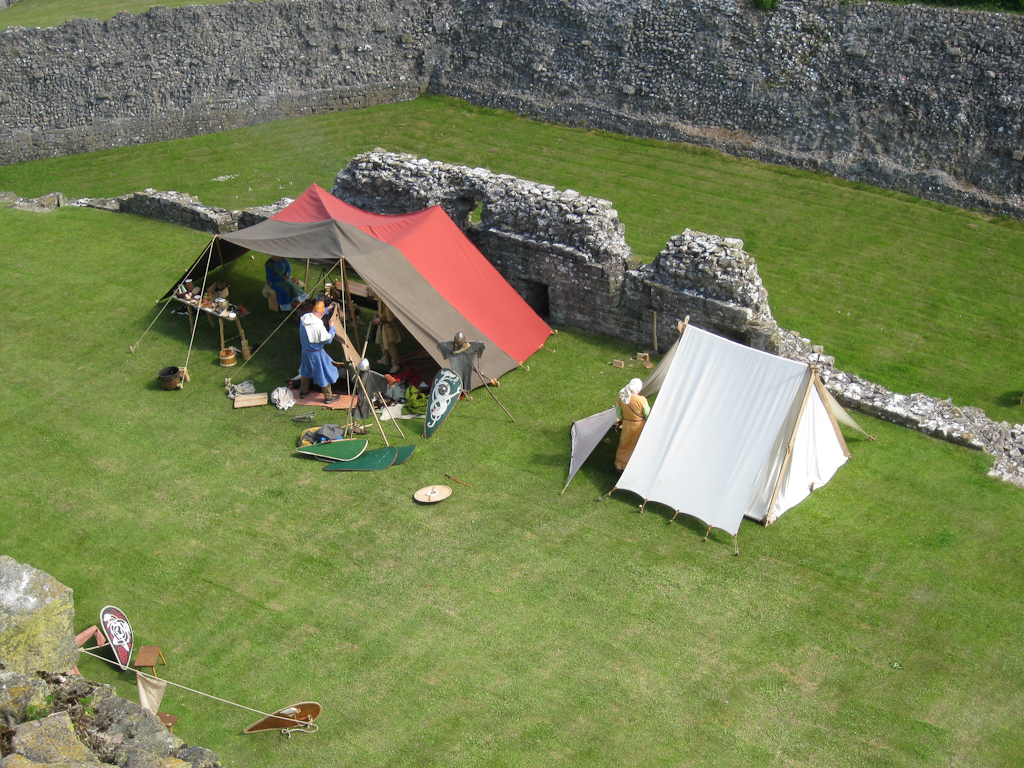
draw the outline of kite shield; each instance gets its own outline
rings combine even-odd
[[[103,608],[100,613],[100,627],[114,654],[114,660],[122,671],[128,670],[133,644],[133,632],[131,626],[123,612],[114,606],[108,605]]]
[[[462,390],[461,378],[454,371],[447,369],[441,369],[435,377],[430,392],[425,418],[424,437],[429,439],[447,417],[458,400]]]

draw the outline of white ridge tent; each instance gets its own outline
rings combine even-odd
[[[654,501],[736,535],[744,515],[769,524],[809,495],[813,489],[826,483],[850,455],[839,428],[839,420],[863,432],[825,389],[814,367],[753,349],[693,327],[686,327],[680,339],[647,380],[644,395],[661,389],[634,452],[614,490],[630,490],[647,502]],[[587,418],[573,424],[574,441],[572,475],[615,420],[613,410]],[[600,429],[596,440],[590,437],[590,450],[582,442],[577,446],[577,434],[591,435]]]

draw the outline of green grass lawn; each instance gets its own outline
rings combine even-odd
[[[205,244],[208,236],[142,218],[64,208],[49,215],[0,210],[2,253],[0,448],[9,457],[0,484],[2,552],[50,573],[74,589],[79,630],[110,602],[127,611],[140,643],[161,643],[169,665],[160,676],[263,711],[308,699],[325,705],[316,735],[240,734],[259,715],[170,688],[163,708],[178,715],[177,735],[218,752],[226,766],[481,766],[679,765],[692,766],[1015,766],[1024,758],[1019,541],[1024,531],[1022,491],[987,477],[988,457],[854,414],[878,441],[847,435],[854,456],[830,483],[768,528],[744,521],[735,559],[730,536],[716,530],[705,544],[702,524],[653,505],[637,516],[637,500],[624,492],[599,500],[614,483],[613,445],[602,445],[563,495],[571,420],[605,408],[638,364],[616,371],[608,363],[637,351],[623,342],[564,329],[496,391],[516,424],[481,390],[427,442],[406,422],[413,458],[381,474],[329,473],[290,451],[303,426],[273,407],[233,410],[222,389],[226,374],[267,391],[295,373],[299,359],[295,326],[287,325],[243,368],[219,368],[217,331],[201,321],[189,365],[194,382],[173,393],[160,388],[156,371],[186,359],[187,321],[164,312],[133,355],[128,350],[155,317],[157,299]],[[647,259],[684,226],[743,238],[760,265],[777,317],[837,354],[840,365],[904,391],[946,392],[1019,423],[1020,361],[1013,297],[1020,284],[1022,227],[869,189],[675,146],[547,126],[446,100],[428,101],[282,123],[196,139],[0,168],[0,189],[99,196],[151,187],[191,192],[209,203],[236,206],[267,202],[316,182],[327,187],[352,153],[377,145],[522,176],[614,200],[631,243]],[[254,310],[245,322],[249,338],[262,341],[279,320],[264,309],[260,260],[241,260],[230,276],[233,298]],[[134,698],[133,677],[84,657],[82,671]],[[433,507],[413,504],[414,490],[441,481],[453,486],[452,498]]]
[[[755,163],[688,146],[548,125],[445,98],[423,98],[414,102],[279,122],[214,135],[0,167],[0,189],[31,197],[58,190],[72,197],[112,196],[151,187],[192,193],[208,204],[231,208],[266,204],[284,196],[295,197],[312,182],[330,189],[338,171],[354,154],[377,147],[474,167],[480,166],[611,200],[625,223],[627,240],[641,258],[651,262],[670,237],[686,228],[742,239],[757,261],[777,321],[824,346],[842,368],[902,393],[918,392],[982,408],[996,421],[1024,422],[1024,324],[1015,322],[1024,290],[1024,225],[805,172]]]
[[[208,5],[219,4],[228,0],[161,0],[158,4],[144,0],[88,0],[84,3],[80,0],[19,0],[0,12],[0,30],[13,26],[34,27],[53,27],[71,19],[90,18],[104,21],[122,12],[134,14],[142,13],[157,5],[167,8],[174,8],[192,5]]]

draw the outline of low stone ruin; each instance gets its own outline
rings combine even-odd
[[[118,695],[113,687],[92,682],[68,671],[77,665],[78,652],[74,644],[72,591],[48,574],[0,555],[0,768],[39,768],[46,765],[73,768],[114,764],[129,768],[220,768],[221,764],[213,751],[188,745],[170,732],[155,714]]]
[[[996,460],[989,474],[1024,487],[1024,426],[993,422],[979,408],[954,406],[951,402],[920,394],[902,395],[838,370],[820,346],[776,324],[755,262],[741,240],[688,230],[672,238],[651,264],[641,264],[624,240],[624,228],[611,202],[481,169],[453,165],[377,149],[355,157],[338,173],[331,193],[351,204],[375,213],[404,213],[439,204],[528,303],[551,323],[613,336],[648,349],[667,350],[677,337],[679,321],[689,316],[691,324],[761,350],[818,366],[826,386],[845,407],[991,454]],[[211,233],[248,227],[270,217],[294,201],[286,197],[270,205],[234,211],[208,207],[189,194],[150,190],[107,200],[65,200],[59,195],[47,196],[66,205],[81,205],[142,214]],[[42,203],[9,196],[16,206],[39,211]]]

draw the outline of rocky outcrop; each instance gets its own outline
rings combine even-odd
[[[49,575],[30,566],[17,563],[10,556],[0,555],[0,665],[9,672],[33,673],[37,671],[60,672],[71,669],[77,662],[77,654],[73,640],[73,626],[74,608],[72,591]]]
[[[71,591],[43,572],[18,563],[9,557],[0,555],[0,631],[6,626],[17,641],[3,646],[0,658],[0,768],[37,768],[50,765],[65,768],[77,768],[113,764],[128,768],[220,768],[221,764],[214,752],[186,744],[170,732],[157,716],[133,702],[119,697],[112,687],[88,681],[78,675],[34,670],[73,668],[77,659],[72,628],[73,610]],[[7,632],[1,632],[0,640],[7,639]]]

